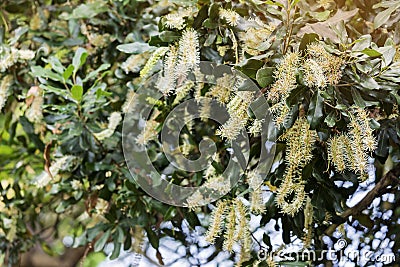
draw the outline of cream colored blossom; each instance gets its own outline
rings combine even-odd
[[[0,86],[0,113],[1,111],[5,105],[9,95],[9,89],[11,85],[13,80],[13,76],[11,75],[7,75],[1,79]]]
[[[173,13],[175,14],[169,14],[165,16],[165,22],[166,26],[172,29],[182,30],[185,26],[185,20],[183,16],[178,13]]]
[[[57,159],[52,163],[49,169],[50,172],[53,177],[56,177],[59,173],[60,171],[65,170],[71,165],[73,161],[76,157],[68,155]],[[34,179],[34,183],[37,187],[41,188],[44,187],[49,184],[52,179],[48,172],[44,171],[41,174]]]
[[[237,240],[236,240],[235,236],[236,222],[236,217],[235,206],[231,205],[229,209],[229,211],[227,215],[227,223],[225,232],[223,245],[223,249],[229,252],[233,252],[233,246]]]
[[[303,65],[304,77],[304,81],[307,86],[312,87],[316,87],[323,88],[325,87],[327,83],[326,78],[324,74],[324,70],[322,68],[315,60],[311,59],[307,59],[304,63]]]
[[[293,216],[302,208],[306,195],[304,189],[304,182],[302,179],[302,169],[312,160],[313,156],[312,151],[314,147],[314,144],[317,139],[317,134],[315,130],[309,130],[310,126],[305,118],[299,118],[292,127],[283,134],[280,138],[282,140],[286,140],[287,144],[285,159],[287,165],[281,186],[277,190],[276,201],[277,205],[283,213]],[[286,198],[293,193],[294,196],[293,200],[289,202]]]
[[[79,190],[83,188],[83,183],[82,185],[81,181],[77,180],[72,180],[71,182],[71,186],[73,190]]]
[[[238,25],[238,23],[240,19],[241,18],[239,14],[233,10],[228,10],[221,8],[219,10],[219,14],[221,18],[225,19],[228,24],[233,27]]]
[[[94,134],[98,140],[103,140],[112,136],[115,131],[115,130],[121,121],[122,119],[121,113],[119,112],[114,112],[110,115],[109,119],[108,128],[98,133],[96,133]]]
[[[244,51],[249,54],[254,56],[258,55],[267,49],[268,47],[267,43],[268,39],[275,28],[275,26],[265,24],[264,22],[257,18],[258,19],[250,19],[249,22],[251,25],[243,32],[239,32],[239,38],[243,45]]]
[[[248,122],[249,118],[247,111],[254,98],[254,92],[248,91],[238,91],[235,95],[230,101],[227,106],[228,112],[230,116],[227,122],[222,125],[216,133],[218,135],[230,141],[235,139],[244,128]]]
[[[275,79],[276,77],[276,82],[273,84],[268,93],[267,99],[273,103],[273,104],[270,108],[271,113],[274,115],[274,119],[275,123],[279,126],[283,124],[289,112],[289,108],[286,103],[286,99],[287,99],[291,91],[297,87],[296,74],[297,74],[300,62],[300,57],[298,53],[287,53],[278,65],[274,73]]]
[[[249,133],[253,135],[257,135],[261,133],[263,124],[264,123],[264,119],[260,120],[259,119],[255,119],[249,129]]]
[[[149,120],[148,122],[147,120],[144,128],[141,133],[136,139],[136,143],[141,145],[145,145],[150,141],[156,138],[158,134],[158,132],[156,129],[159,125],[159,123],[154,120]]]
[[[42,107],[44,100],[42,95],[42,91],[39,87],[35,86],[31,87],[27,94],[27,98],[31,98],[33,99],[28,109],[25,114],[26,118],[30,121],[35,123],[39,123],[41,122],[43,118]]]
[[[130,72],[135,73],[139,72],[144,64],[146,63],[146,57],[143,56],[143,54],[138,54],[140,55],[132,55],[127,58],[121,65],[121,69],[127,74]]]
[[[188,29],[183,32],[181,39],[179,40],[178,57],[178,61],[175,69],[178,79],[185,80],[187,75],[190,70],[192,70],[199,65],[200,61],[199,34],[193,29]]]
[[[35,56],[35,52],[31,50],[26,49],[22,49],[18,51],[18,59],[23,61],[32,60]]]
[[[338,83],[342,75],[341,67],[344,63],[343,59],[326,51],[323,45],[319,43],[314,43],[307,46],[307,58],[304,64],[305,80],[308,86],[324,87],[327,84],[334,85]]]
[[[252,213],[257,214],[261,214],[265,213],[265,205],[263,197],[261,188],[259,187],[251,191],[250,192],[250,209]]]
[[[167,95],[171,92],[175,92],[175,86],[177,75],[175,71],[175,67],[177,62],[178,56],[178,51],[177,47],[173,46],[170,46],[165,58],[164,63],[163,72],[158,81],[156,86],[159,91],[165,95]]]
[[[168,50],[168,48],[166,47],[158,47],[153,53],[140,72],[140,77],[142,80],[142,81],[148,78],[152,73],[152,71],[159,60]]]
[[[227,194],[230,190],[231,189],[229,183],[227,183],[227,182],[223,176],[219,175],[220,176],[215,176],[209,177],[207,181],[204,183],[204,187],[208,188],[209,190],[213,190],[218,191],[218,193],[223,195]]]
[[[243,78],[236,76],[236,77],[230,74],[224,73],[222,77],[218,77],[216,80],[216,84],[211,87],[209,91],[206,94],[207,97],[212,97],[216,99],[218,101],[222,103],[228,103],[233,93],[236,93],[239,87],[243,82]]]
[[[122,111],[122,113],[127,113],[131,110],[133,110],[133,108],[135,105],[136,98],[136,94],[135,91],[131,90],[130,89],[127,93],[125,102],[124,103],[121,109]]]
[[[226,215],[226,210],[228,207],[228,203],[225,201],[219,201],[216,208],[215,208],[211,214],[211,222],[205,236],[206,241],[210,243],[214,243],[216,238],[217,237],[218,237],[222,230],[224,219]]]
[[[17,63],[19,54],[18,55],[18,50],[13,47],[8,50],[6,50],[2,56],[0,53],[0,72],[4,72],[10,67]]]
[[[200,103],[200,107],[199,114],[202,121],[207,121],[211,116],[211,98],[205,97],[205,99],[204,97]]]
[[[101,215],[104,215],[107,211],[109,206],[109,202],[101,198],[98,198],[96,204],[95,208],[96,212],[97,213]]]
[[[335,166],[336,170],[340,172],[346,169],[353,171],[358,174],[363,180],[366,176],[368,161],[368,153],[375,150],[377,143],[376,139],[373,135],[373,131],[369,124],[369,117],[367,111],[358,107],[353,107],[350,113],[350,123],[348,124],[350,131],[347,133],[332,137],[328,140],[328,159]]]

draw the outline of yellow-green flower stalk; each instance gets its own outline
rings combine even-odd
[[[300,57],[298,53],[287,53],[282,60],[278,65],[274,73],[275,79],[276,77],[276,82],[273,84],[268,93],[267,99],[273,103],[273,104],[270,110],[274,116],[274,120],[277,125],[281,125],[285,120],[289,112],[289,108],[287,107],[286,100],[289,95],[291,91],[297,87],[296,76],[299,67],[300,61]]]
[[[226,219],[227,222],[224,236],[223,249],[229,252],[233,252],[233,246],[236,241],[235,237],[236,221],[236,214],[235,207],[234,205],[230,205],[229,212]]]
[[[304,248],[307,248],[311,246],[312,239],[313,233],[313,208],[310,197],[307,197],[306,202],[306,204],[304,210],[304,229],[305,235],[304,233],[303,240]]]
[[[168,48],[166,47],[158,47],[154,52],[146,63],[142,70],[140,72],[140,77],[142,81],[143,81],[149,77],[152,73],[152,71],[159,60],[160,58],[164,56],[164,55],[168,50]]]
[[[229,204],[225,201],[219,201],[215,210],[212,212],[211,217],[211,223],[205,236],[205,240],[210,243],[214,243],[216,238],[218,237],[222,230],[223,224],[226,214],[226,210]]]
[[[287,144],[285,159],[287,165],[281,186],[277,189],[276,202],[278,207],[280,207],[282,212],[293,216],[302,208],[306,195],[304,188],[304,182],[301,177],[302,169],[313,159],[312,151],[314,147],[314,144],[317,139],[317,134],[315,130],[309,130],[310,126],[305,118],[299,118],[290,129],[285,132],[280,138],[280,140],[286,140]],[[290,203],[286,198],[293,193],[294,195],[293,199]]]

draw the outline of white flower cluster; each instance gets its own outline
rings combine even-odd
[[[37,86],[32,86],[34,87],[31,87],[27,94],[27,99],[32,98],[30,106],[26,112],[25,115],[29,121],[36,123],[40,123],[43,118],[42,108],[43,102],[42,90]]]
[[[196,11],[192,8],[187,8],[185,9],[181,9],[174,13],[171,13],[165,16],[165,23],[168,28],[172,29],[183,30],[186,25],[186,23],[185,18],[188,17],[192,16],[195,12]]]
[[[13,79],[12,75],[8,75],[4,77],[3,78],[0,83],[0,111],[1,111],[5,104],[7,100],[9,93],[9,87],[11,86],[12,80]]]
[[[221,8],[219,10],[219,14],[221,18],[225,19],[228,24],[233,27],[237,26],[240,19],[241,18],[239,14],[233,10],[228,10]]]
[[[19,50],[13,47],[9,48],[11,49],[4,49],[5,51],[1,54],[0,55],[0,72],[4,72],[10,67],[17,63],[18,61],[21,62],[32,60],[35,56],[35,52],[30,50],[23,49]]]
[[[68,155],[57,159],[51,165],[49,169],[50,175],[48,172],[44,171],[38,176],[34,179],[34,183],[37,187],[42,188],[48,185],[52,179],[52,178],[56,177],[61,170],[65,170],[72,165],[73,161],[76,157]]]
[[[98,140],[103,140],[112,136],[115,130],[121,121],[122,119],[121,113],[119,112],[114,112],[110,115],[109,120],[108,128],[98,133],[96,133],[94,134]]]
[[[165,96],[171,92],[175,92],[177,94],[188,93],[194,83],[188,84],[187,76],[190,71],[195,71],[200,62],[200,51],[199,47],[198,34],[194,29],[188,29],[184,31],[179,43],[178,48],[171,46],[166,56],[164,63],[164,71],[157,84],[157,87]]]

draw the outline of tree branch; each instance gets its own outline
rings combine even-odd
[[[345,221],[351,216],[361,214],[362,211],[368,208],[368,206],[372,203],[374,199],[380,196],[393,190],[393,188],[400,185],[400,178],[399,180],[400,172],[400,164],[399,164],[382,177],[382,178],[375,186],[372,190],[368,192],[366,196],[358,203],[354,206],[344,211],[340,216]],[[341,223],[336,223],[329,226],[325,232],[325,234],[331,236],[336,229]]]

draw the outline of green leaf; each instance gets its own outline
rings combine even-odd
[[[359,221],[359,223],[368,228],[372,228],[375,224],[368,215],[364,214],[360,214],[355,216],[355,219]]]
[[[362,98],[360,93],[355,88],[351,88],[351,93],[353,97],[354,103],[358,106],[362,108],[365,108],[366,106],[364,99]]]
[[[312,129],[314,129],[317,127],[321,120],[323,115],[323,103],[324,99],[323,98],[320,94],[319,89],[313,96],[311,100],[310,106],[308,112],[307,119],[309,122]]]
[[[120,243],[122,243],[124,240],[124,231],[121,227],[117,227],[116,230],[116,236],[115,240]]]
[[[105,4],[105,3],[99,1],[93,2],[95,3],[82,4],[77,7],[73,10],[71,14],[69,14],[61,16],[62,19],[68,19],[66,20],[73,19],[90,18],[94,17],[99,14],[105,12],[109,10]]]
[[[258,83],[261,87],[265,87],[273,83],[274,80],[273,73],[275,69],[274,67],[264,67],[266,68],[259,69],[256,74],[256,79]]]
[[[240,63],[237,67],[241,72],[245,74],[251,78],[256,79],[256,74],[259,69],[264,65],[263,61],[255,59],[247,59],[249,60],[245,60],[241,65]]]
[[[180,34],[172,31],[163,31],[159,36],[161,40],[161,41],[169,43],[179,39],[181,36]]]
[[[71,93],[73,98],[79,102],[82,100],[83,91],[83,87],[80,85],[74,85],[71,89]]]
[[[309,12],[311,16],[319,21],[324,21],[328,19],[331,13],[331,11],[330,10],[326,10],[322,12]]]
[[[103,64],[98,68],[95,70],[90,72],[83,80],[83,82],[86,82],[94,78],[101,72],[108,69],[110,66],[110,64],[106,63],[108,64]]]
[[[120,51],[125,53],[134,54],[140,54],[148,51],[152,51],[156,49],[156,47],[152,46],[151,46],[146,43],[134,42],[136,43],[122,44],[117,46],[116,48]]]
[[[86,50],[80,47],[76,50],[76,51],[72,61],[72,64],[74,68],[74,72],[73,70],[74,75],[75,75],[81,66],[86,62],[86,57],[87,59],[88,54]]]
[[[117,259],[120,253],[122,244],[116,241],[114,241],[114,248],[112,253],[110,257],[111,260]]]
[[[57,73],[62,74],[63,74],[65,68],[64,67],[59,60],[59,59],[53,56],[52,56],[48,59],[43,59],[45,62],[50,64],[52,69],[56,71]]]
[[[379,52],[373,49],[367,48],[365,48],[365,49],[361,51],[363,53],[371,57],[379,57],[383,55]]]
[[[394,11],[400,7],[400,2],[398,2],[392,1],[393,5],[386,9],[378,13],[376,17],[374,19],[374,28],[376,29],[380,27],[387,22]],[[379,6],[375,5],[374,8],[376,8]]]
[[[74,70],[74,66],[70,64],[64,72],[63,75],[64,80],[67,81],[71,76]]]
[[[328,126],[329,127],[334,127],[336,123],[336,116],[334,111],[333,111],[329,113],[327,117],[326,117],[324,121]]]
[[[299,47],[299,51],[303,51],[306,50],[308,45],[315,42],[319,40],[319,35],[314,33],[305,33],[302,38]]]
[[[97,240],[94,246],[94,251],[97,252],[101,251],[103,249],[109,238],[111,233],[111,229],[109,229]]]
[[[149,240],[149,241],[153,248],[158,249],[159,245],[159,238],[155,232],[151,228],[147,227],[146,228],[147,236]]]
[[[375,151],[375,154],[378,156],[385,158],[388,156],[389,147],[388,140],[388,133],[386,129],[381,131],[380,131],[378,135],[378,145]]]
[[[48,78],[54,81],[64,82],[63,78],[60,74],[52,72],[50,69],[46,69],[40,66],[32,66],[31,68],[31,72],[34,77],[47,78]]]

